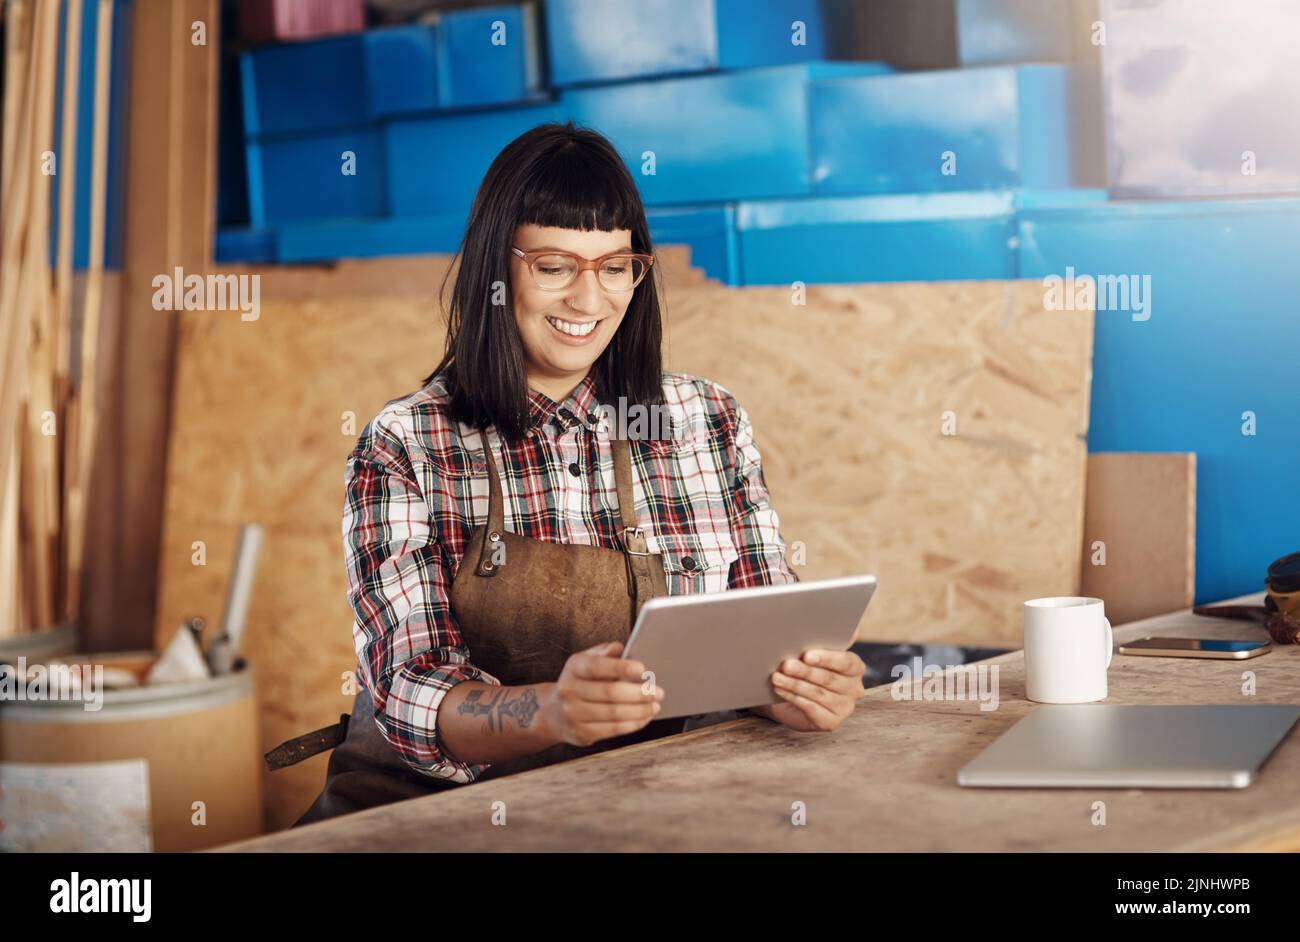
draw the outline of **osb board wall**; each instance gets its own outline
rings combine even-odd
[[[862,571],[878,572],[883,583],[861,637],[1016,645],[1018,604],[1024,597],[1077,591],[1091,335],[1087,314],[1041,311],[1041,286],[996,283],[879,285],[808,289],[806,306],[792,307],[787,289],[725,289],[689,273],[668,278],[667,365],[709,377],[730,388],[750,413],[786,539],[806,544],[805,579]],[[236,530],[245,521],[267,529],[243,647],[256,672],[265,747],[333,721],[352,706],[341,677],[355,665],[340,534],[343,461],[364,424],[389,400],[415,389],[442,351],[442,328],[433,297],[447,261],[426,258],[351,263],[332,269],[263,272],[260,319],[242,323],[237,313],[183,312],[167,493],[157,641],[163,645],[189,613],[219,620]],[[324,755],[266,776],[267,827],[288,827],[311,802],[325,778]],[[943,411],[954,412],[957,435],[943,436]],[[194,565],[195,541],[203,541],[206,565]]]
[[[1020,603],[1026,598],[1078,592],[1092,337],[1091,312],[1044,311],[1040,282],[809,286],[802,306],[789,288],[746,288],[739,292],[705,285],[676,295],[670,310],[667,350],[670,368],[711,378],[731,390],[752,418],[768,484],[787,544],[803,543],[806,560],[800,578],[811,579],[868,572],[878,575],[881,585],[858,632],[861,639],[965,643],[1020,647]]]

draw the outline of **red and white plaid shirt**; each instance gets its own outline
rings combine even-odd
[[[439,376],[423,389],[388,403],[363,431],[346,461],[343,535],[360,681],[372,695],[382,735],[415,771],[459,783],[472,782],[488,765],[465,764],[443,751],[435,734],[438,708],[447,691],[461,680],[500,682],[474,665],[447,597],[473,529],[488,518],[489,489],[479,433],[448,415],[446,391]],[[662,553],[671,595],[799,581],[787,563],[777,515],[771,505],[747,414],[726,389],[705,379],[665,371],[663,386],[667,411],[676,429],[671,440],[632,441],[635,513],[652,552]],[[608,420],[618,412],[601,410],[590,375],[562,404],[530,389],[530,430],[518,447],[509,446],[492,427],[486,434],[502,481],[505,529],[541,541],[618,548],[619,513]]]

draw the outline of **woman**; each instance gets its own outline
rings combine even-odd
[[[446,354],[419,391],[391,402],[366,426],[346,464],[344,533],[360,687],[350,720],[286,744],[267,758],[275,767],[343,741],[330,760],[326,788],[299,824],[684,730],[683,720],[655,720],[664,691],[642,682],[643,664],[618,657],[640,607],[648,597],[793,581],[746,413],[726,390],[706,380],[661,371],[661,312],[644,209],[631,176],[607,139],[571,124],[538,126],[513,141],[493,160],[472,206],[452,294]],[[833,730],[862,696],[863,663],[849,651],[809,651],[771,675],[779,703],[745,710],[800,731]]]

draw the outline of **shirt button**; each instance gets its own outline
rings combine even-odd
[[[569,463],[568,469],[570,474],[575,477],[580,477],[581,471],[577,463]]]
[[[697,567],[694,558],[688,555],[681,558],[680,563],[686,570],[691,571]]]
[[[562,407],[558,412],[559,416],[562,420],[567,421],[573,418],[573,414],[568,410]]]

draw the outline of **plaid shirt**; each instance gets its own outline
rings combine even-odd
[[[457,783],[471,783],[488,765],[465,764],[443,750],[435,734],[438,707],[450,687],[463,680],[500,683],[474,664],[449,603],[449,588],[465,553],[472,529],[488,518],[489,489],[479,433],[448,415],[446,391],[439,376],[423,389],[388,403],[363,431],[346,461],[343,536],[359,679],[371,693],[382,735],[413,770]],[[665,371],[663,389],[672,429],[665,440],[632,441],[635,513],[652,552],[662,553],[671,595],[799,581],[787,564],[777,514],[771,506],[747,414],[727,390],[707,380]],[[530,389],[530,430],[517,448],[504,443],[493,427],[486,432],[502,481],[505,529],[541,541],[618,548],[619,513],[608,420],[618,415],[599,406],[590,374],[562,404]]]

